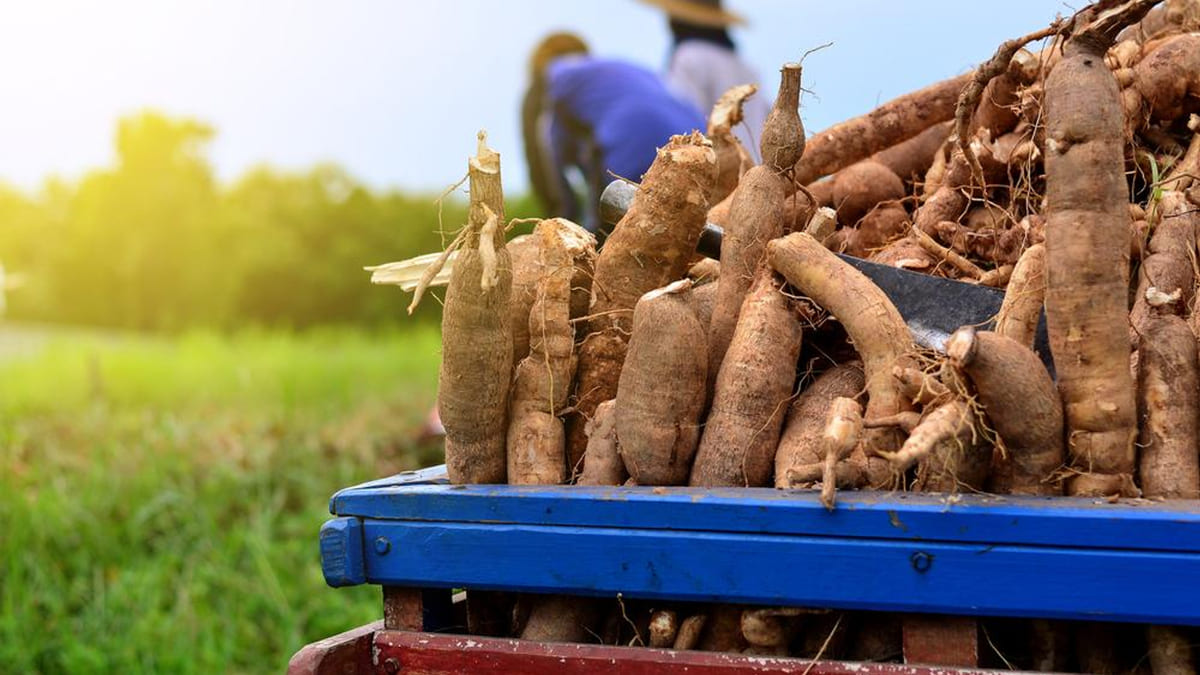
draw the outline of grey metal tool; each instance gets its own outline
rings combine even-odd
[[[932,276],[869,261],[843,254],[836,255],[872,280],[891,300],[909,327],[917,345],[942,351],[949,335],[962,326],[971,325],[987,330],[992,328],[1003,299],[1003,290]],[[636,186],[617,179],[608,185],[601,196],[600,212],[602,220],[610,226],[615,226],[631,206]],[[707,222],[696,250],[709,257],[719,259],[723,231],[719,226]],[[1050,354],[1044,313],[1039,320],[1034,346],[1053,378],[1055,372]]]

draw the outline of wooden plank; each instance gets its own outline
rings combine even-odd
[[[422,589],[406,586],[383,585],[383,603],[384,627],[389,630],[421,631],[425,630],[423,595]]]
[[[414,484],[385,485],[341,491],[330,506],[338,515],[397,520],[461,522],[783,534],[901,540],[1200,552],[1200,500],[1106,502],[1101,499],[1060,497],[954,496],[861,491],[840,493],[837,510],[825,510],[814,490],[735,489],[551,486],[459,486]]]
[[[592,675],[777,675],[804,673],[811,675],[998,675],[997,671],[933,668],[896,664],[850,663],[829,661],[813,662],[800,659],[763,657],[733,654],[574,644],[551,644],[505,639],[382,631],[375,636],[375,645],[380,665],[378,673],[403,673],[407,675],[499,675],[512,673],[566,675],[586,673]]]
[[[289,661],[287,673],[291,675],[369,675],[374,672],[372,661],[372,649],[374,634],[383,629],[383,621],[377,621],[307,645],[296,653]]]
[[[968,617],[929,615],[907,615],[903,621],[903,639],[904,659],[907,664],[977,667],[979,663],[978,640],[978,627],[975,619]]]
[[[863,540],[850,537],[809,537],[667,531],[366,520],[363,529],[368,541],[384,535],[393,543],[387,556],[368,551],[366,562],[367,581],[380,584],[612,596],[619,592],[631,597],[865,610],[1200,625],[1200,606],[1193,591],[1181,591],[1180,580],[1200,578],[1200,554]]]

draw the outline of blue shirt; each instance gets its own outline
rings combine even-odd
[[[600,190],[611,179],[609,172],[638,182],[656,157],[656,148],[665,145],[671,136],[705,129],[705,121],[700,111],[691,104],[675,97],[653,71],[623,61],[583,56],[559,58],[547,67],[547,109],[552,115],[549,132],[551,154],[560,175],[568,166],[578,167],[587,181],[593,204],[585,212],[588,219],[594,219]],[[598,223],[584,222],[591,230]]]

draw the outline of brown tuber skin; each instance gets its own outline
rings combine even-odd
[[[655,610],[651,616],[648,630],[649,636],[649,647],[654,648],[673,648],[679,630],[678,614],[673,610],[664,610]]]
[[[584,467],[576,484],[583,486],[614,486],[623,484],[626,479],[626,472],[620,456],[615,427],[615,401],[611,400],[600,404],[596,409],[594,416],[587,423],[588,444],[584,459]]]
[[[802,342],[802,329],[797,303],[783,294],[775,275],[765,265],[760,268],[750,292],[744,301],[730,347],[717,378],[713,400],[689,479],[689,485],[706,487],[723,486],[762,487],[770,484],[776,451]]]
[[[743,118],[742,108],[745,101],[757,91],[757,86],[750,84],[735,86],[726,91],[718,100],[710,114],[706,135],[712,141],[717,160],[718,172],[712,200],[717,203],[733,192],[742,176],[753,164],[749,154],[732,131],[732,127],[741,122]]]
[[[499,155],[486,146],[486,136],[480,132],[478,154],[469,160],[470,200],[467,225],[469,231],[452,272],[446,293],[443,315],[443,357],[439,375],[438,410],[446,430],[445,453],[450,483],[504,483],[506,479],[506,433],[508,418],[508,398],[513,356],[510,306],[512,278],[511,264],[504,240],[504,216]]]
[[[688,650],[695,649],[699,642],[707,620],[707,614],[697,614],[688,617],[681,622],[672,648],[678,650]]]
[[[952,119],[959,92],[972,75],[968,73],[896,98],[866,114],[840,123],[808,139],[806,152],[796,167],[795,178],[799,184],[809,184],[821,176],[830,175],[875,153],[913,137],[936,124]]]
[[[539,246],[537,238],[531,235],[524,235],[515,238],[507,243],[506,247],[512,264],[512,289],[510,305],[511,327],[513,338],[513,363],[518,364],[529,354],[529,315],[537,293],[539,265]]]
[[[1129,195],[1125,177],[1123,117],[1117,82],[1104,63],[1104,43],[1085,31],[1069,41],[1045,84],[1046,152],[1046,311],[1050,342],[1064,404],[1072,466],[1082,474],[1069,481],[1068,490],[1078,496],[1133,495],[1134,441],[1137,431],[1133,381],[1129,369],[1130,347],[1126,336],[1129,265]]]
[[[1197,453],[1198,430],[1197,425],[1200,412],[1200,378],[1198,374],[1196,341],[1185,321],[1177,316],[1166,314],[1156,314],[1146,318],[1140,327],[1138,396],[1141,421],[1139,475],[1144,496],[1177,499],[1200,499],[1200,457]]]
[[[793,167],[801,158],[804,153],[806,142],[804,129],[798,113],[802,68],[799,63],[786,63],[781,69],[781,83],[774,105],[764,124],[760,146],[763,165],[781,175]]]
[[[906,194],[903,182],[895,173],[880,163],[868,160],[854,165],[838,173],[834,178],[832,197],[833,205],[837,212],[839,222],[848,227],[853,226],[879,203],[902,199]]]
[[[1164,192],[1158,206],[1160,220],[1154,228],[1148,247],[1148,252],[1139,269],[1138,287],[1130,317],[1133,326],[1144,333],[1143,324],[1155,313],[1162,312],[1183,315],[1190,306],[1195,282],[1194,263],[1196,258],[1197,215],[1195,206],[1189,203],[1181,191]],[[1153,287],[1159,294],[1174,295],[1178,298],[1171,305],[1155,308],[1151,306],[1145,295]]]
[[[614,398],[632,324],[632,309],[642,295],[684,276],[693,257],[705,219],[716,169],[715,156],[708,142],[698,133],[686,136],[675,136],[659,153],[640,186],[630,209],[618,224],[597,258],[592,288],[593,300],[585,338],[580,348],[576,388],[575,413],[567,420],[568,467],[577,471],[587,443],[584,426],[600,402]]]
[[[1200,97],[1200,36],[1194,33],[1176,36],[1158,44],[1134,68],[1134,86],[1144,103],[1144,108],[1151,122],[1170,122],[1200,111],[1200,106],[1197,102]]]
[[[911,408],[900,394],[898,385],[891,375],[891,369],[903,355],[912,349],[911,335],[905,322],[885,294],[866,277],[838,258],[806,233],[795,233],[768,243],[768,259],[772,267],[800,292],[834,315],[844,326],[863,360],[868,395],[865,418],[885,417]],[[901,435],[894,430],[874,429],[865,433],[862,445],[865,451],[864,459],[869,485],[873,487],[888,487],[893,477],[885,462],[867,458],[873,453],[895,451],[901,445]]]
[[[539,280],[535,300],[528,318],[530,341],[529,355],[517,367],[511,394],[510,421],[507,436],[508,483],[513,484],[561,484],[566,478],[563,423],[557,415],[566,404],[575,369],[574,332],[570,322],[571,283],[575,271],[569,243],[585,239],[588,234],[577,225],[562,219],[541,220],[533,235],[539,242]]]
[[[841,397],[856,397],[862,392],[865,382],[861,363],[850,362],[837,365],[819,376],[799,394],[790,406],[775,458],[775,488],[811,487],[822,476],[825,454],[821,439],[827,416],[835,400]],[[857,487],[858,480],[848,484],[841,483],[842,487]],[[796,478],[814,476],[806,481]]]
[[[1064,465],[1062,405],[1053,381],[1039,358],[1025,344],[993,332],[978,332],[966,326],[951,336],[945,347],[951,363],[970,379],[992,427],[1001,438],[1007,455],[992,478],[995,492],[1010,494],[1039,495],[1062,494],[1061,484],[1053,477]]]
[[[1024,346],[1032,348],[1044,301],[1046,288],[1045,275],[1045,245],[1036,244],[1026,249],[1019,259],[1007,285],[1001,308],[997,316],[995,332],[999,335],[1010,338]]]
[[[785,222],[784,203],[790,183],[781,174],[798,160],[803,151],[804,137],[797,113],[801,70],[797,64],[786,64],[782,70],[780,90],[773,109],[766,120],[760,145],[764,163],[746,173],[733,195],[721,248],[721,268],[724,272],[718,280],[717,298],[709,328],[709,389],[711,393],[738,320],[738,315],[768,241],[784,234]]]
[[[885,202],[880,204],[865,215],[857,224],[856,228],[840,230],[838,234],[843,252],[859,257],[867,257],[876,251],[881,250],[889,243],[904,233],[909,221],[909,214],[899,202]]]
[[[704,332],[688,303],[691,280],[681,280],[661,289],[645,294],[634,310],[633,332],[616,394],[616,434],[620,441],[620,453],[625,467],[634,482],[641,485],[677,485],[686,483],[700,437],[700,420],[704,407],[707,358]]]
[[[786,192],[786,182],[766,166],[758,166],[748,171],[735,192],[721,247],[721,275],[717,281],[717,295],[709,328],[709,375],[710,385],[714,383],[735,328],[741,307],[768,241],[784,234],[783,204]]]

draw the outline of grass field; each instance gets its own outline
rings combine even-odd
[[[434,397],[439,344],[434,328],[376,334],[334,330],[302,334],[247,333],[229,337],[202,335],[157,339],[79,332],[14,330],[0,325],[0,673],[157,673],[282,672],[291,653],[304,644],[380,617],[377,588],[329,589],[320,577],[316,533],[326,516],[327,497],[337,488],[440,460],[440,448],[416,443],[417,430]]]

